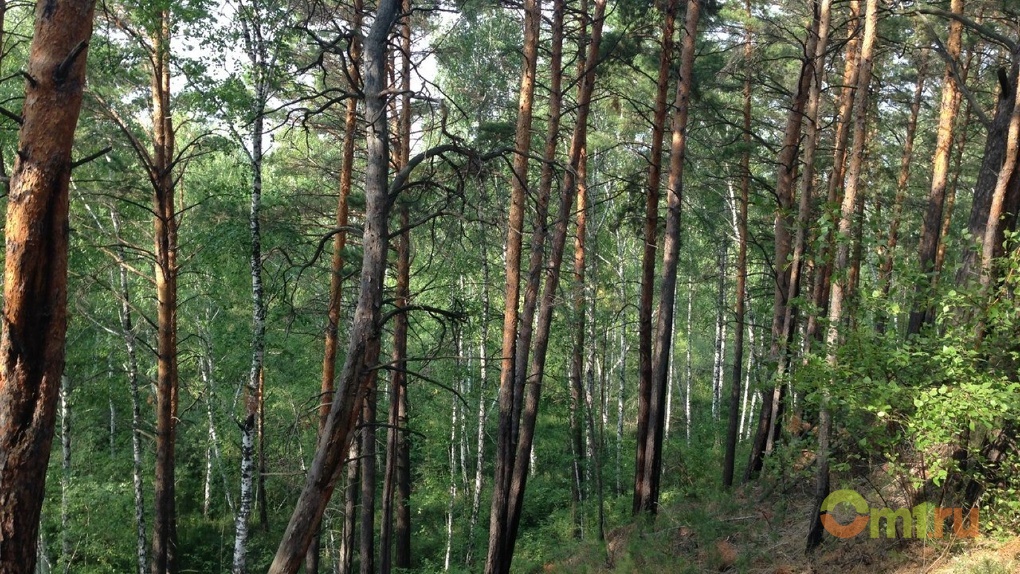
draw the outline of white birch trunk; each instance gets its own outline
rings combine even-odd
[[[61,377],[61,383],[59,391],[60,415],[61,424],[60,431],[62,471],[60,484],[61,488],[61,562],[65,574],[70,571],[70,565],[72,553],[70,534],[69,530],[70,524],[69,493],[71,474],[71,418],[69,400],[69,395],[71,391],[70,379],[65,375]]]
[[[110,215],[113,229],[118,242],[115,252],[118,262],[120,297],[119,317],[127,355],[126,369],[128,374],[132,409],[132,434],[133,486],[135,509],[137,574],[147,574],[149,566],[147,556],[147,543],[143,479],[143,460],[141,427],[142,423],[136,343],[136,336],[131,317],[130,288],[125,260],[125,251],[120,242],[119,223],[116,212],[111,209]]]
[[[478,522],[483,481],[484,461],[485,430],[487,413],[486,408],[487,355],[486,346],[489,333],[488,325],[489,317],[489,271],[487,257],[486,244],[483,231],[483,237],[481,244],[482,270],[483,274],[482,295],[481,334],[479,344],[479,374],[475,473],[472,494],[472,505],[469,523],[465,564],[470,567],[473,562],[474,540],[474,531]]]
[[[243,574],[246,570],[246,545],[249,527],[248,521],[254,496],[253,485],[255,428],[254,417],[249,417],[242,426],[241,441],[241,489],[238,507],[235,517],[235,539],[232,569],[232,574]]]
[[[685,369],[685,388],[684,397],[685,403],[684,407],[685,411],[685,427],[686,441],[689,446],[692,432],[691,415],[692,367],[692,314],[694,290],[694,283],[692,279],[689,283],[686,332]]]

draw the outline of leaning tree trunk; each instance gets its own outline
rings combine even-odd
[[[849,237],[856,212],[856,205],[865,153],[867,117],[874,47],[876,42],[878,18],[878,0],[867,0],[865,16],[864,33],[861,44],[860,63],[856,97],[854,102],[853,145],[851,150],[846,188],[841,206],[841,215],[838,226],[838,236]],[[823,387],[820,400],[818,426],[818,441],[815,494],[811,524],[807,539],[807,550],[814,550],[822,541],[822,504],[829,493],[829,443],[832,426],[828,388]],[[827,361],[831,373],[835,373],[837,366],[837,354],[843,317],[844,296],[849,286],[849,278],[841,272],[832,284],[826,336]],[[837,247],[834,268],[842,271],[846,269],[849,262],[851,245],[842,241]],[[836,385],[833,379],[828,386]]]
[[[318,434],[320,438],[327,420],[333,395],[342,297],[343,271],[344,263],[343,252],[346,246],[349,215],[348,199],[352,189],[358,98],[347,98],[345,113],[344,134],[341,152],[339,187],[331,263],[329,299],[324,337],[324,349],[321,381]],[[355,92],[360,86],[361,24],[363,0],[355,0],[351,9],[351,36],[348,54],[347,75],[354,84],[350,89]],[[316,532],[305,556],[305,571],[310,574],[318,573],[320,534]],[[340,564],[349,564],[351,548],[346,546],[341,553]]]
[[[362,400],[360,387],[376,366],[380,350],[380,311],[388,242],[387,222],[390,205],[388,185],[388,130],[385,97],[386,84],[385,71],[387,39],[399,12],[398,0],[383,0],[379,4],[371,29],[364,42],[364,90],[366,126],[366,154],[365,213],[362,237],[363,253],[359,295],[349,338],[348,351],[340,378],[340,385],[333,399],[328,416],[303,488],[269,570],[270,574],[295,573],[318,528],[334,487],[338,469],[347,453],[351,435]]]
[[[69,185],[73,136],[80,111],[88,45],[91,37],[94,0],[56,0],[36,5],[34,36],[25,73],[27,80],[17,157],[10,183],[5,232],[6,243],[4,301],[0,340],[0,572],[14,574],[35,572],[40,519],[48,460],[55,428],[57,395],[64,366],[64,346],[67,324],[66,297],[67,289]]]
[[[999,90],[995,114],[987,134],[982,163],[975,183],[972,205],[968,221],[968,231],[971,237],[978,242],[983,243],[999,175],[1007,159],[1006,147],[1014,100],[1020,73],[1020,54],[1014,52],[1010,71],[1000,69],[998,74]],[[964,286],[979,276],[982,264],[982,253],[973,247],[969,242],[965,242],[960,266],[956,278],[957,285]],[[997,256],[1001,255],[1005,229],[998,227],[993,242],[993,253]],[[1020,179],[1014,174],[1006,189],[1007,197],[1020,195]]]

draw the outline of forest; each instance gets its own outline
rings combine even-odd
[[[4,212],[4,270],[0,349],[0,574],[100,573],[693,572],[1020,572],[1020,305],[1020,2],[1014,0],[41,0],[0,0],[0,207]]]

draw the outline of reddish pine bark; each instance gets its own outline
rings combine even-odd
[[[64,362],[64,345],[67,325],[68,199],[72,143],[81,105],[88,45],[92,32],[94,0],[64,0],[37,4],[34,36],[29,55],[22,126],[7,206],[4,302],[0,340],[0,571],[11,574],[34,573],[40,514],[56,416],[56,406]]]

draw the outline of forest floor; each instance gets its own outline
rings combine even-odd
[[[948,524],[945,538],[898,539],[870,538],[867,530],[852,539],[840,539],[827,535],[821,547],[811,554],[804,553],[808,520],[813,506],[810,494],[805,487],[810,481],[782,484],[755,485],[736,489],[730,493],[687,494],[682,498],[665,496],[660,513],[654,524],[634,523],[621,524],[608,530],[605,545],[590,541],[573,548],[564,558],[545,563],[541,571],[572,573],[651,573],[655,574],[729,572],[756,574],[869,574],[880,573],[903,574],[1020,574],[1020,536],[997,538],[987,535],[966,539],[953,538]],[[894,497],[885,498],[895,507]]]

